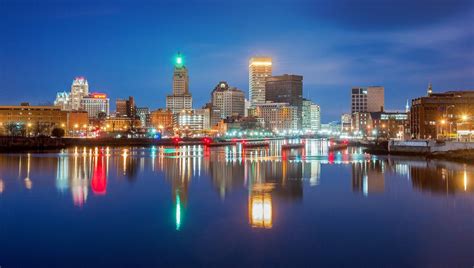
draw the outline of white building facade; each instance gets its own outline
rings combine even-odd
[[[81,99],[89,94],[89,87],[88,82],[85,77],[80,76],[82,77],[76,77],[73,82],[71,87],[70,100],[70,104],[71,110],[80,110],[81,108]]]
[[[98,118],[99,114],[104,112],[106,116],[109,116],[110,104],[109,98],[108,98],[106,94],[102,93],[93,93],[89,95],[82,98],[80,106],[83,110],[87,111],[89,118]]]

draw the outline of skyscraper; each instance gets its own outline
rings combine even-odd
[[[135,118],[136,116],[136,107],[134,99],[135,98],[131,96],[130,95],[128,99],[117,99],[116,102],[116,116],[125,116],[131,118]]]
[[[320,106],[316,104],[312,103],[314,104],[311,104],[311,130],[314,131],[319,131],[321,128],[321,115]]]
[[[383,111],[384,107],[384,87],[380,86],[370,86],[368,87],[360,87],[352,88],[351,95],[351,113],[360,112],[376,112]]]
[[[291,75],[286,74],[279,76],[271,76],[266,78],[265,83],[265,101],[270,101],[278,103],[286,103],[297,108],[298,124],[298,128],[302,127],[301,126],[302,110],[302,105],[303,97],[302,99],[303,85],[303,76],[295,75]]]
[[[116,102],[116,110],[115,115],[118,116],[126,116],[127,114],[127,100],[123,99],[117,99]]]
[[[179,52],[175,59],[175,63],[173,77],[173,90],[172,94],[167,96],[166,101],[166,108],[170,110],[174,113],[182,112],[180,111],[184,110],[188,110],[192,109],[192,97],[189,91],[189,82],[188,71],[184,64],[184,59]]]
[[[237,115],[244,116],[245,112],[245,97],[244,92],[234,87],[229,87],[226,81],[221,81],[217,85],[212,92],[212,105],[220,110],[220,118],[226,118],[233,115]]]
[[[73,82],[71,87],[70,100],[71,103],[70,108],[73,110],[79,110],[81,107],[81,99],[89,94],[89,87],[86,78],[81,76],[82,77],[76,77]]]
[[[179,55],[179,52],[175,60],[175,64],[173,76],[173,94],[176,95],[180,95],[189,94],[189,80],[187,68],[184,65],[183,59],[180,53]]]
[[[252,57],[249,61],[249,95],[251,106],[261,103],[265,103],[265,81],[266,77],[272,76],[272,59],[269,57]]]

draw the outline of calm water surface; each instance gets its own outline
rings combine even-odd
[[[204,266],[311,266],[474,267],[474,165],[409,158],[379,158],[365,154],[357,147],[336,153],[329,153],[325,142],[309,139],[304,150],[281,151],[279,142],[272,142],[270,149],[243,149],[239,146],[206,149],[201,146],[133,148],[72,148],[58,153],[36,154],[0,154],[0,267],[4,267],[139,266],[188,266],[198,264]]]

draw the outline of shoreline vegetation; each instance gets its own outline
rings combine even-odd
[[[113,138],[84,139],[80,138],[62,138],[40,137],[26,137],[0,136],[0,153],[38,152],[48,152],[62,149],[74,146],[165,146],[188,145],[205,145],[201,138],[188,138],[180,140],[178,143],[173,139],[130,138],[119,139]],[[436,159],[470,163],[474,162],[474,150],[461,150],[444,152],[428,153],[390,153],[388,150],[387,142],[383,142],[374,144],[364,144],[357,142],[351,142],[349,146],[359,146],[365,148],[364,152],[375,155],[419,156],[428,159]],[[228,145],[228,142],[214,142],[213,147],[217,144]]]

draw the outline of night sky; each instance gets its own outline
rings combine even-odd
[[[304,75],[304,96],[321,105],[323,122],[338,120],[341,113],[349,111],[350,90],[352,86],[384,85],[386,108],[403,110],[407,99],[425,94],[428,83],[432,81],[435,92],[453,89],[474,89],[474,0],[410,0],[304,1],[292,0],[260,1],[256,0],[212,1],[48,1],[20,1],[0,0],[0,104],[17,104],[22,101],[38,104],[52,102],[57,91],[69,90],[74,76],[87,76],[91,90],[108,93],[111,101],[133,95],[139,106],[148,106],[153,109],[165,106],[165,95],[171,92],[173,57],[177,51],[183,52],[190,76],[190,90],[194,98],[194,106],[198,108],[208,101],[210,92],[219,81],[224,80],[248,93],[248,59],[254,55],[273,56],[275,75],[287,73]]]

